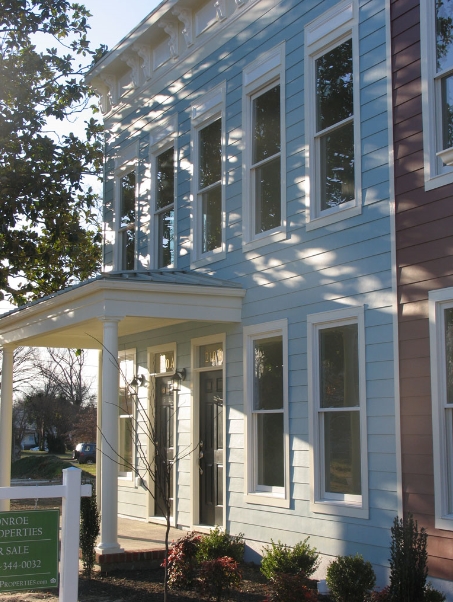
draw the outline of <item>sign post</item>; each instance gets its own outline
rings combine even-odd
[[[59,602],[77,602],[78,596],[78,576],[79,560],[78,556],[79,544],[80,502],[81,497],[87,497],[91,496],[92,485],[81,485],[81,470],[73,467],[63,470],[63,485],[35,486],[0,487],[0,499],[21,499],[62,497],[62,505],[61,548]],[[13,562],[18,562],[17,567],[21,564],[20,570],[28,570],[25,563],[22,569],[22,563],[39,559],[33,552],[33,559],[30,549],[25,551],[26,542],[16,543],[17,547],[22,545],[21,550],[16,549],[17,554],[12,552],[13,544],[3,543],[0,535],[0,548],[5,548],[5,557],[12,556],[17,556]],[[23,516],[30,514],[37,511],[21,512],[10,512],[1,513],[12,518],[17,514]],[[38,587],[56,587],[58,581],[57,576],[55,585],[51,584],[38,586],[34,585],[24,586],[23,589],[34,589]],[[11,524],[11,528],[24,529],[29,525]],[[9,581],[1,577],[4,573],[0,572],[0,581]],[[9,544],[11,554],[7,554],[6,548]],[[19,537],[18,533],[10,536],[15,537]],[[55,539],[58,546],[58,539],[56,535]],[[44,527],[36,526],[37,530]],[[0,559],[3,564],[3,554]],[[10,571],[17,571],[18,567]],[[7,567],[9,563],[5,561]],[[5,586],[3,591],[7,591]],[[4,569],[8,572],[9,568]],[[34,534],[38,537],[38,533]]]

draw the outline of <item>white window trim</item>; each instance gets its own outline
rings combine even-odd
[[[433,436],[434,482],[435,504],[435,527],[440,529],[453,530],[453,514],[448,514],[448,488],[452,483],[453,475],[448,476],[447,453],[447,440],[445,415],[446,397],[445,348],[444,310],[453,307],[453,287],[429,292],[430,353],[431,369],[432,420]]]
[[[243,71],[243,97],[242,101],[244,138],[242,151],[243,155],[243,251],[246,252],[274,242],[287,239],[286,200],[286,138],[285,67],[285,43],[283,43],[264,53],[257,59],[245,67]],[[281,163],[281,225],[273,229],[259,234],[254,233],[254,192],[253,179],[251,174],[252,162],[252,100],[276,84],[280,84],[280,121],[281,143],[280,159]]]
[[[244,432],[245,438],[244,442],[245,458],[245,501],[249,503],[286,508],[290,508],[290,467],[289,444],[289,419],[288,396],[288,324],[287,319],[244,327],[243,334],[244,393],[245,425]],[[253,369],[254,365],[253,350],[253,345],[256,340],[265,339],[275,336],[282,336],[283,358],[283,432],[284,454],[284,486],[273,491],[261,491],[256,489],[256,438],[254,432],[253,405]]]
[[[307,315],[308,383],[310,460],[311,472],[311,487],[310,508],[313,513],[318,513],[361,518],[368,518],[369,514],[367,437],[366,392],[364,307],[357,307]],[[361,460],[361,480],[362,494],[358,496],[343,496],[337,500],[322,497],[322,455],[319,420],[319,330],[348,324],[358,324],[358,332],[359,364],[360,428]]]
[[[225,203],[226,169],[227,165],[226,156],[226,132],[225,125],[226,83],[223,82],[198,99],[191,107],[191,148],[193,171],[193,175],[191,183],[191,195],[193,211],[192,224],[192,242],[191,269],[211,264],[226,257],[226,218]],[[217,120],[221,118],[221,151],[222,155],[221,164],[221,235],[222,239],[221,246],[206,253],[201,253],[201,242],[202,228],[201,224],[202,214],[198,196],[198,175],[199,131]]]
[[[121,486],[133,486],[133,477],[137,463],[136,436],[137,412],[137,405],[134,401],[132,395],[129,390],[128,394],[130,394],[132,398],[131,402],[133,405],[131,414],[123,416],[129,416],[134,424],[131,435],[132,441],[132,463],[134,468],[127,471],[120,471],[118,466],[118,484]],[[120,371],[121,369],[121,362],[124,357],[133,356],[133,365],[134,363],[133,374],[135,375],[137,370],[136,357],[136,349],[125,349],[118,352],[118,363]],[[119,446],[120,448],[120,427],[118,422],[118,455],[120,451]],[[120,381],[119,392],[121,392],[121,372],[119,375]],[[120,415],[118,415],[118,419],[120,422]]]
[[[441,134],[441,119],[435,117],[441,113],[440,94],[436,92],[436,86],[441,83],[436,81],[436,46],[435,23],[435,3],[431,0],[420,0],[420,22],[426,25],[420,28],[421,54],[422,96],[423,134],[424,158],[424,167],[425,189],[430,190],[453,182],[453,168],[443,164],[439,157],[447,151],[436,153],[440,147],[438,141]]]
[[[120,150],[115,160],[114,185],[115,212],[114,223],[115,240],[114,251],[114,271],[120,271],[122,263],[122,252],[120,238],[120,233],[123,229],[120,228],[121,192],[121,178],[131,171],[135,171],[135,215],[136,219],[135,224],[135,235],[134,239],[135,243],[134,254],[134,269],[137,269],[137,238],[140,228],[139,223],[138,202],[139,180],[138,158],[139,154],[138,143],[134,143],[125,148]]]
[[[156,175],[157,157],[168,149],[173,146],[174,150],[174,189],[173,200],[174,222],[174,263],[161,269],[176,269],[177,265],[177,176],[178,172],[177,163],[178,152],[177,145],[177,116],[175,115],[155,129],[150,136],[151,189],[152,206],[150,214],[150,247],[151,267],[158,270],[159,236],[159,221],[156,214]]]
[[[153,357],[160,352],[172,351],[174,355],[175,367],[177,366],[177,344],[174,342],[156,346],[148,347],[147,351],[149,382],[147,386],[148,400],[147,415],[143,418],[148,421],[151,417],[155,417],[155,411],[152,407],[152,402],[155,401],[155,394],[156,378],[164,376],[171,376],[175,371],[170,371],[163,373],[158,373],[154,372],[154,368]],[[165,517],[154,516],[155,505],[154,498],[151,493],[147,493],[147,516],[149,521],[159,524],[165,524],[166,520]],[[177,490],[176,486],[177,478],[176,462],[173,467],[173,512],[170,518],[170,525],[175,526],[175,519],[177,503]],[[174,427],[175,457],[177,454],[177,413],[178,409],[177,405],[178,397],[174,391],[175,399],[174,403],[175,413]],[[152,466],[154,450],[152,448],[152,443],[149,439],[145,442],[148,452],[147,462]],[[154,482],[147,483],[148,488],[154,488]]]
[[[306,82],[311,83],[307,88],[305,111],[305,117],[307,141],[306,150],[306,163],[307,175],[305,185],[306,227],[308,231],[360,214],[362,210],[361,166],[360,101],[360,77],[358,28],[356,14],[356,3],[348,0],[340,3],[324,13],[305,27],[305,48]],[[320,171],[316,140],[316,109],[315,60],[349,39],[352,39],[353,51],[353,97],[354,147],[357,151],[354,156],[355,190],[355,199],[338,207],[327,210],[321,212],[319,208],[320,200],[320,190],[319,181]]]
[[[196,451],[191,454],[192,462],[192,472],[190,498],[192,500],[191,517],[191,529],[195,528],[205,533],[205,527],[200,525],[199,516],[200,499],[199,496],[200,485],[199,476],[199,463],[198,444],[200,440],[200,424],[199,401],[200,395],[198,374],[202,372],[206,372],[218,369],[222,371],[223,381],[224,399],[223,403],[225,410],[223,424],[223,439],[224,443],[223,456],[223,489],[224,493],[223,508],[223,529],[227,524],[227,449],[227,409],[226,370],[226,333],[195,338],[191,340],[191,373],[193,376],[192,384],[193,396],[191,406],[192,439],[190,448]],[[199,348],[205,345],[214,344],[221,343],[223,348],[223,361],[222,366],[216,366],[200,367],[199,362]],[[197,403],[193,402],[197,399]]]

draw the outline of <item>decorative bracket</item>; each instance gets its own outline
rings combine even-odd
[[[148,45],[136,43],[131,47],[138,55],[143,61],[142,66],[143,72],[146,79],[151,79],[152,75],[152,64],[150,47]]]
[[[173,59],[177,58],[179,54],[178,41],[178,22],[173,20],[163,20],[159,22],[159,26],[162,27],[169,37],[168,45],[169,43],[170,54]]]
[[[182,23],[184,27],[182,31],[187,47],[193,46],[192,21],[192,12],[188,9],[182,8],[184,9],[175,8],[172,12]]]
[[[121,55],[121,60],[125,62],[131,69],[131,75],[133,86],[136,88],[140,86],[140,60],[136,53],[129,52]]]

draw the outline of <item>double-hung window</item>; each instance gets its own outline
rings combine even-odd
[[[357,109],[358,104],[355,73],[358,69],[354,62],[356,42],[352,2],[343,2],[306,27],[306,63],[308,67],[308,80],[311,84],[306,101],[306,118],[308,137],[308,152],[307,161],[309,165],[307,187],[307,229],[314,228],[360,213],[360,167],[356,150],[360,144]]]
[[[268,243],[269,239],[278,240],[285,238],[286,211],[285,204],[285,118],[284,75],[285,45],[282,44],[261,56],[246,67],[243,73],[243,88],[244,92],[243,107],[246,139],[244,151],[244,177],[243,204],[244,226],[243,236],[245,248],[251,248]]]
[[[289,478],[287,388],[287,321],[279,321],[266,324],[244,328],[244,358],[246,381],[245,387],[247,415],[247,452],[248,456],[246,482],[246,489],[247,500],[252,503],[285,506],[289,503],[288,496]]]
[[[420,5],[421,22],[425,25],[420,28],[421,42],[422,88],[423,112],[423,129],[425,168],[425,185],[427,189],[437,187],[453,181],[453,24],[453,0],[421,0]]]
[[[177,128],[177,115],[163,121],[154,127],[150,135],[151,171],[151,211],[150,244],[151,268],[175,268],[177,259],[175,246],[176,238],[176,216],[175,209],[176,187]]]
[[[133,270],[135,266],[135,249],[136,227],[136,170],[131,170],[119,177],[119,186],[120,190],[119,207],[118,240],[119,256],[119,268],[122,270]]]
[[[221,84],[201,98],[192,108],[192,125],[194,168],[193,188],[194,208],[193,239],[193,259],[192,263],[195,267],[222,258],[225,253],[224,183],[225,161],[224,108],[225,102],[225,85]]]
[[[453,287],[429,292],[430,337],[433,440],[435,500],[435,527],[442,529],[453,530]]]
[[[367,516],[367,467],[365,378],[363,310],[350,309],[308,315],[308,354],[310,430],[313,475],[312,506],[313,512],[335,513],[362,517]]]
[[[135,374],[135,350],[126,350],[119,352],[119,397],[118,408],[119,430],[118,453],[118,468],[120,477],[131,477],[134,467],[134,451],[133,447],[134,437],[134,392],[130,386]]]
[[[155,158],[155,224],[157,244],[156,243],[157,268],[173,267],[175,263],[174,230],[174,207],[175,185],[174,156],[174,146],[171,147],[159,153]]]

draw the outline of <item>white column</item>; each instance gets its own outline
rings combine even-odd
[[[2,363],[1,386],[0,419],[0,487],[10,487],[11,471],[12,430],[13,379],[13,367],[14,347],[10,346],[3,346],[3,358]],[[10,500],[0,500],[0,511],[6,511],[10,509]]]
[[[101,499],[102,507],[100,531],[100,542],[97,547],[97,551],[101,553],[114,553],[122,551],[118,542],[118,444],[119,440],[118,427],[119,381],[118,352],[118,323],[121,318],[104,318],[103,323],[102,383],[101,434]]]
[[[97,505],[100,512],[102,511],[102,500],[101,477],[102,473],[101,446],[101,432],[100,430],[102,422],[102,357],[103,355],[101,349],[98,353],[97,398],[97,424],[99,427],[96,436],[96,461],[97,465],[96,472],[96,493]]]

